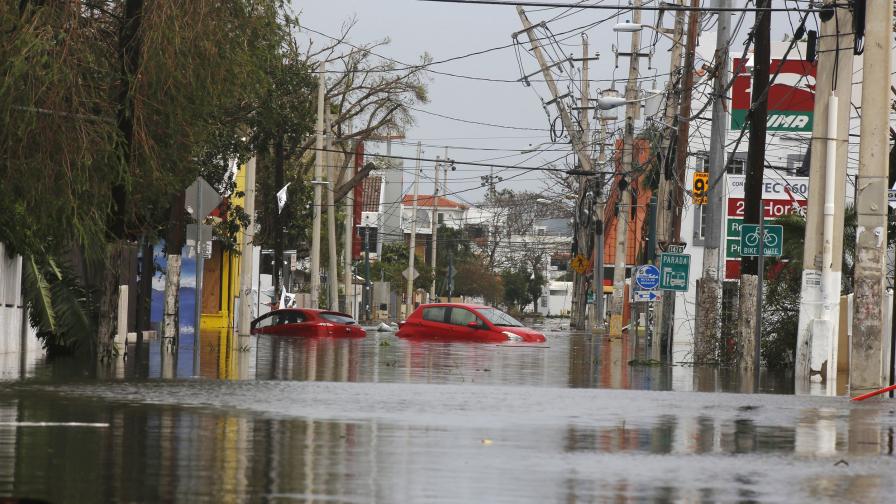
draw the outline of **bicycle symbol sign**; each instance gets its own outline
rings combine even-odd
[[[783,226],[779,225],[768,225],[764,227],[764,235],[762,240],[762,254],[765,256],[781,256],[783,252]],[[756,256],[760,255],[760,236],[759,225],[753,224],[743,224],[741,227],[741,244],[740,256]]]

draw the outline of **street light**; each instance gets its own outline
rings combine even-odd
[[[618,23],[613,27],[613,31],[619,33],[629,33],[638,32],[645,28],[653,29],[657,33],[669,39],[672,43],[684,46],[680,41],[676,40],[665,32],[663,29],[658,29],[651,25],[646,25],[638,23],[633,23],[629,21],[624,21],[626,22]]]

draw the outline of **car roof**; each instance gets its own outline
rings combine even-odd
[[[306,308],[298,308],[293,307],[289,308],[285,308],[273,310],[269,313],[285,312],[289,312],[293,311],[298,312],[302,312],[314,314],[333,314],[340,315],[352,318],[352,316],[348,314],[342,312],[331,310],[318,309]]]
[[[459,307],[475,309],[492,309],[493,307],[485,305],[462,303],[428,303],[420,306],[423,307]]]

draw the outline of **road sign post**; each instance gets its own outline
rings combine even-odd
[[[660,274],[659,289],[668,291],[683,292],[687,291],[689,287],[689,277],[691,256],[689,254],[663,253],[660,260]]]

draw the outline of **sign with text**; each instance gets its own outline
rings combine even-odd
[[[692,187],[692,203],[695,205],[706,205],[708,201],[707,192],[709,188],[709,172],[694,172]]]
[[[782,131],[811,133],[812,129],[814,107],[816,67],[813,63],[798,59],[788,60],[772,59],[770,63],[769,74],[778,74],[769,89],[767,98],[768,106],[767,131]],[[751,69],[747,68],[747,61],[740,58],[734,58],[733,65],[734,81],[732,85],[731,118],[731,128],[737,130],[743,127],[751,102],[752,88]]]
[[[805,216],[809,186],[807,177],[794,177],[785,172],[767,168],[762,186],[763,212],[766,228],[771,228],[776,218],[795,213],[799,213]],[[725,232],[725,279],[738,279],[740,274],[741,242],[745,206],[744,193],[745,177],[741,175],[726,175],[727,192]]]
[[[755,224],[743,224],[741,227],[740,256],[756,256],[760,255],[760,247],[762,247],[762,255],[769,257],[776,256],[781,256],[783,252],[783,226],[779,225],[764,226],[762,230],[762,237],[760,237],[760,226]]]
[[[689,282],[690,263],[691,257],[689,254],[662,253],[660,261],[660,282],[659,289],[664,290],[684,292],[688,290]]]

